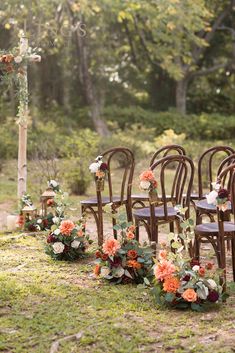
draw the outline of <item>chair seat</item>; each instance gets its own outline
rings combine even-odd
[[[133,213],[134,217],[142,218],[146,219],[150,218],[150,208],[146,207],[146,208],[137,209],[135,210],[134,208]],[[165,217],[164,208],[162,207],[155,207],[155,217],[160,219],[164,219]],[[177,214],[177,211],[173,208],[175,207],[167,207],[168,214],[167,217],[170,218],[175,218]]]
[[[105,205],[111,202],[118,203],[121,203],[121,197],[119,196],[113,196],[112,198],[112,202],[110,199],[110,197],[102,197],[102,205]],[[80,201],[81,204],[84,205],[93,205],[93,206],[97,205],[97,199],[96,197],[92,197],[94,198],[90,198],[85,200]],[[123,201],[124,203],[128,200],[124,199]]]
[[[209,204],[208,204],[206,199],[204,199],[197,201],[195,204],[196,208],[199,210],[210,213],[216,213],[217,211],[217,209],[215,205]],[[228,206],[228,210],[231,211],[231,204],[229,201]]]
[[[195,233],[198,234],[206,233],[210,233],[214,235],[218,234],[219,230],[217,221],[212,223],[203,223],[195,227]],[[225,233],[230,233],[235,232],[235,223],[233,222],[224,222],[224,229]]]

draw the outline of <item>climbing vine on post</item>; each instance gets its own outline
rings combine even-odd
[[[36,48],[34,49],[28,46],[28,40],[22,31],[21,31],[19,46],[7,52],[4,51],[0,52],[0,69],[2,73],[2,81],[10,85],[15,83],[17,96],[19,101],[17,118],[18,116],[19,133],[18,156],[18,198],[21,198],[26,191],[27,183],[27,134],[28,112],[28,88],[27,67],[29,62],[41,62],[41,57],[36,54]]]

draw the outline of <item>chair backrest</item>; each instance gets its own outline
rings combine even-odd
[[[217,146],[210,148],[207,150],[200,156],[198,164],[198,183],[199,197],[200,199],[204,197],[204,194],[203,189],[205,188],[204,183],[203,177],[205,177],[208,182],[207,188],[208,187],[211,192],[213,188],[211,183],[215,181],[217,169],[216,164],[217,161],[218,163],[218,159],[222,157],[222,160],[226,157],[231,155],[235,153],[234,149],[228,146]]]
[[[220,165],[217,172],[217,178],[223,170],[231,165],[235,163],[235,153],[234,153],[223,160]],[[221,181],[224,186],[225,187],[229,190],[230,189],[232,174],[232,170],[228,168],[228,169],[227,173],[224,174],[223,179],[222,181]]]
[[[168,217],[168,210],[169,202],[173,206],[181,204],[184,207],[189,207],[187,212],[189,216],[190,198],[193,183],[194,173],[194,164],[192,160],[188,157],[184,155],[169,155],[159,160],[152,165],[151,169],[158,178],[158,185],[159,195],[161,192],[161,200],[158,204],[158,206],[162,204],[164,211],[164,218],[167,219]],[[150,207],[153,213],[156,206],[156,204],[152,203],[150,199]],[[167,191],[171,194],[167,196]]]
[[[156,161],[156,160],[167,156],[168,155],[186,155],[185,149],[181,146],[176,144],[170,144],[172,145],[167,145],[157,150],[152,157],[150,161],[150,168]]]
[[[108,183],[108,190],[110,202],[116,201],[113,198],[114,195],[120,197],[120,201],[122,204],[125,199],[130,200],[131,198],[131,194],[133,178],[135,164],[133,152],[129,149],[125,147],[118,147],[107,150],[102,154],[104,162],[106,162],[108,167],[107,179]],[[119,168],[119,176],[118,181],[116,177],[116,184],[114,181],[115,177],[114,176],[114,170],[118,167],[121,161],[121,167]]]
[[[230,198],[234,220],[235,222],[235,161],[231,164],[223,169],[220,173],[217,179],[218,182],[221,183],[222,187],[226,187],[225,183],[224,185],[225,176],[230,175],[230,182],[228,190],[230,195]]]

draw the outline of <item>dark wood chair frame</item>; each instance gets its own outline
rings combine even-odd
[[[171,216],[168,213],[169,208],[168,203],[172,204],[172,207],[179,204],[188,208],[186,216],[187,218],[189,216],[190,208],[190,199],[194,176],[194,165],[192,160],[188,157],[184,155],[169,155],[159,160],[150,167],[153,172],[156,168],[160,168],[160,182],[162,194],[159,202],[151,202],[151,193],[149,193],[149,207],[133,211],[136,227],[136,236],[139,240],[139,226],[142,225],[144,226],[151,242],[158,242],[158,225],[169,223],[171,232],[174,232],[174,223],[176,222],[177,227],[179,228],[179,220],[176,209]],[[176,163],[178,164],[175,170],[175,176],[172,185],[170,198],[166,196],[165,185],[165,176],[166,168],[172,163]],[[159,217],[156,215],[159,208],[163,208],[163,214]],[[151,210],[146,214],[147,209]]]
[[[232,207],[232,215],[233,221],[228,221],[226,213],[217,209],[217,220],[216,225],[213,223],[204,223],[196,226],[195,231],[194,254],[196,259],[199,260],[200,258],[200,243],[209,243],[213,246],[217,260],[219,268],[224,269],[224,277],[226,280],[226,261],[225,240],[231,240],[232,248],[232,256],[233,278],[235,282],[235,162],[222,170],[218,177],[218,181],[223,185],[224,179],[225,181],[227,175],[230,174],[230,191]]]
[[[168,155],[186,155],[185,149],[181,146],[176,144],[170,144],[172,145],[167,145],[157,150],[153,155],[150,161],[149,166],[153,165],[156,161],[157,159],[161,159],[158,157],[162,154],[161,158],[163,158],[167,156]],[[139,208],[146,207],[146,203],[148,202],[149,198],[147,194],[146,195],[132,195],[132,208],[135,208],[137,205],[141,207]]]
[[[102,192],[96,185],[96,198],[93,198],[86,200],[81,201],[81,208],[82,214],[89,213],[93,215],[96,223],[98,236],[98,244],[101,245],[103,244],[103,206],[109,203],[113,203],[112,207],[114,212],[119,206],[125,205],[127,214],[128,221],[132,221],[132,215],[131,194],[135,163],[133,152],[129,149],[125,147],[117,147],[105,151],[102,155],[107,164],[108,168],[107,179],[109,197],[102,197]],[[111,164],[118,155],[122,155],[126,162],[124,168],[123,175],[121,183],[120,196],[116,196],[113,192],[112,175],[112,169]],[[117,232],[113,228],[113,233],[115,238],[117,238]],[[114,217],[112,221],[114,226],[116,223]]]

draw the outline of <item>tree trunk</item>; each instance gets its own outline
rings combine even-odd
[[[88,104],[90,108],[90,113],[93,124],[96,132],[102,136],[110,135],[106,122],[101,118],[101,105],[97,95],[96,89],[94,84],[90,73],[89,62],[88,48],[87,41],[87,36],[82,36],[79,32],[79,28],[74,32],[78,54],[79,80],[83,87],[84,95]],[[76,19],[72,10],[70,1],[68,1],[68,4],[70,12],[71,19],[75,28],[76,26]],[[82,15],[81,17],[81,23],[85,22]]]
[[[176,108],[178,112],[182,114],[186,114],[187,109],[186,102],[187,94],[188,80],[189,79],[185,78],[181,80],[176,82]]]

